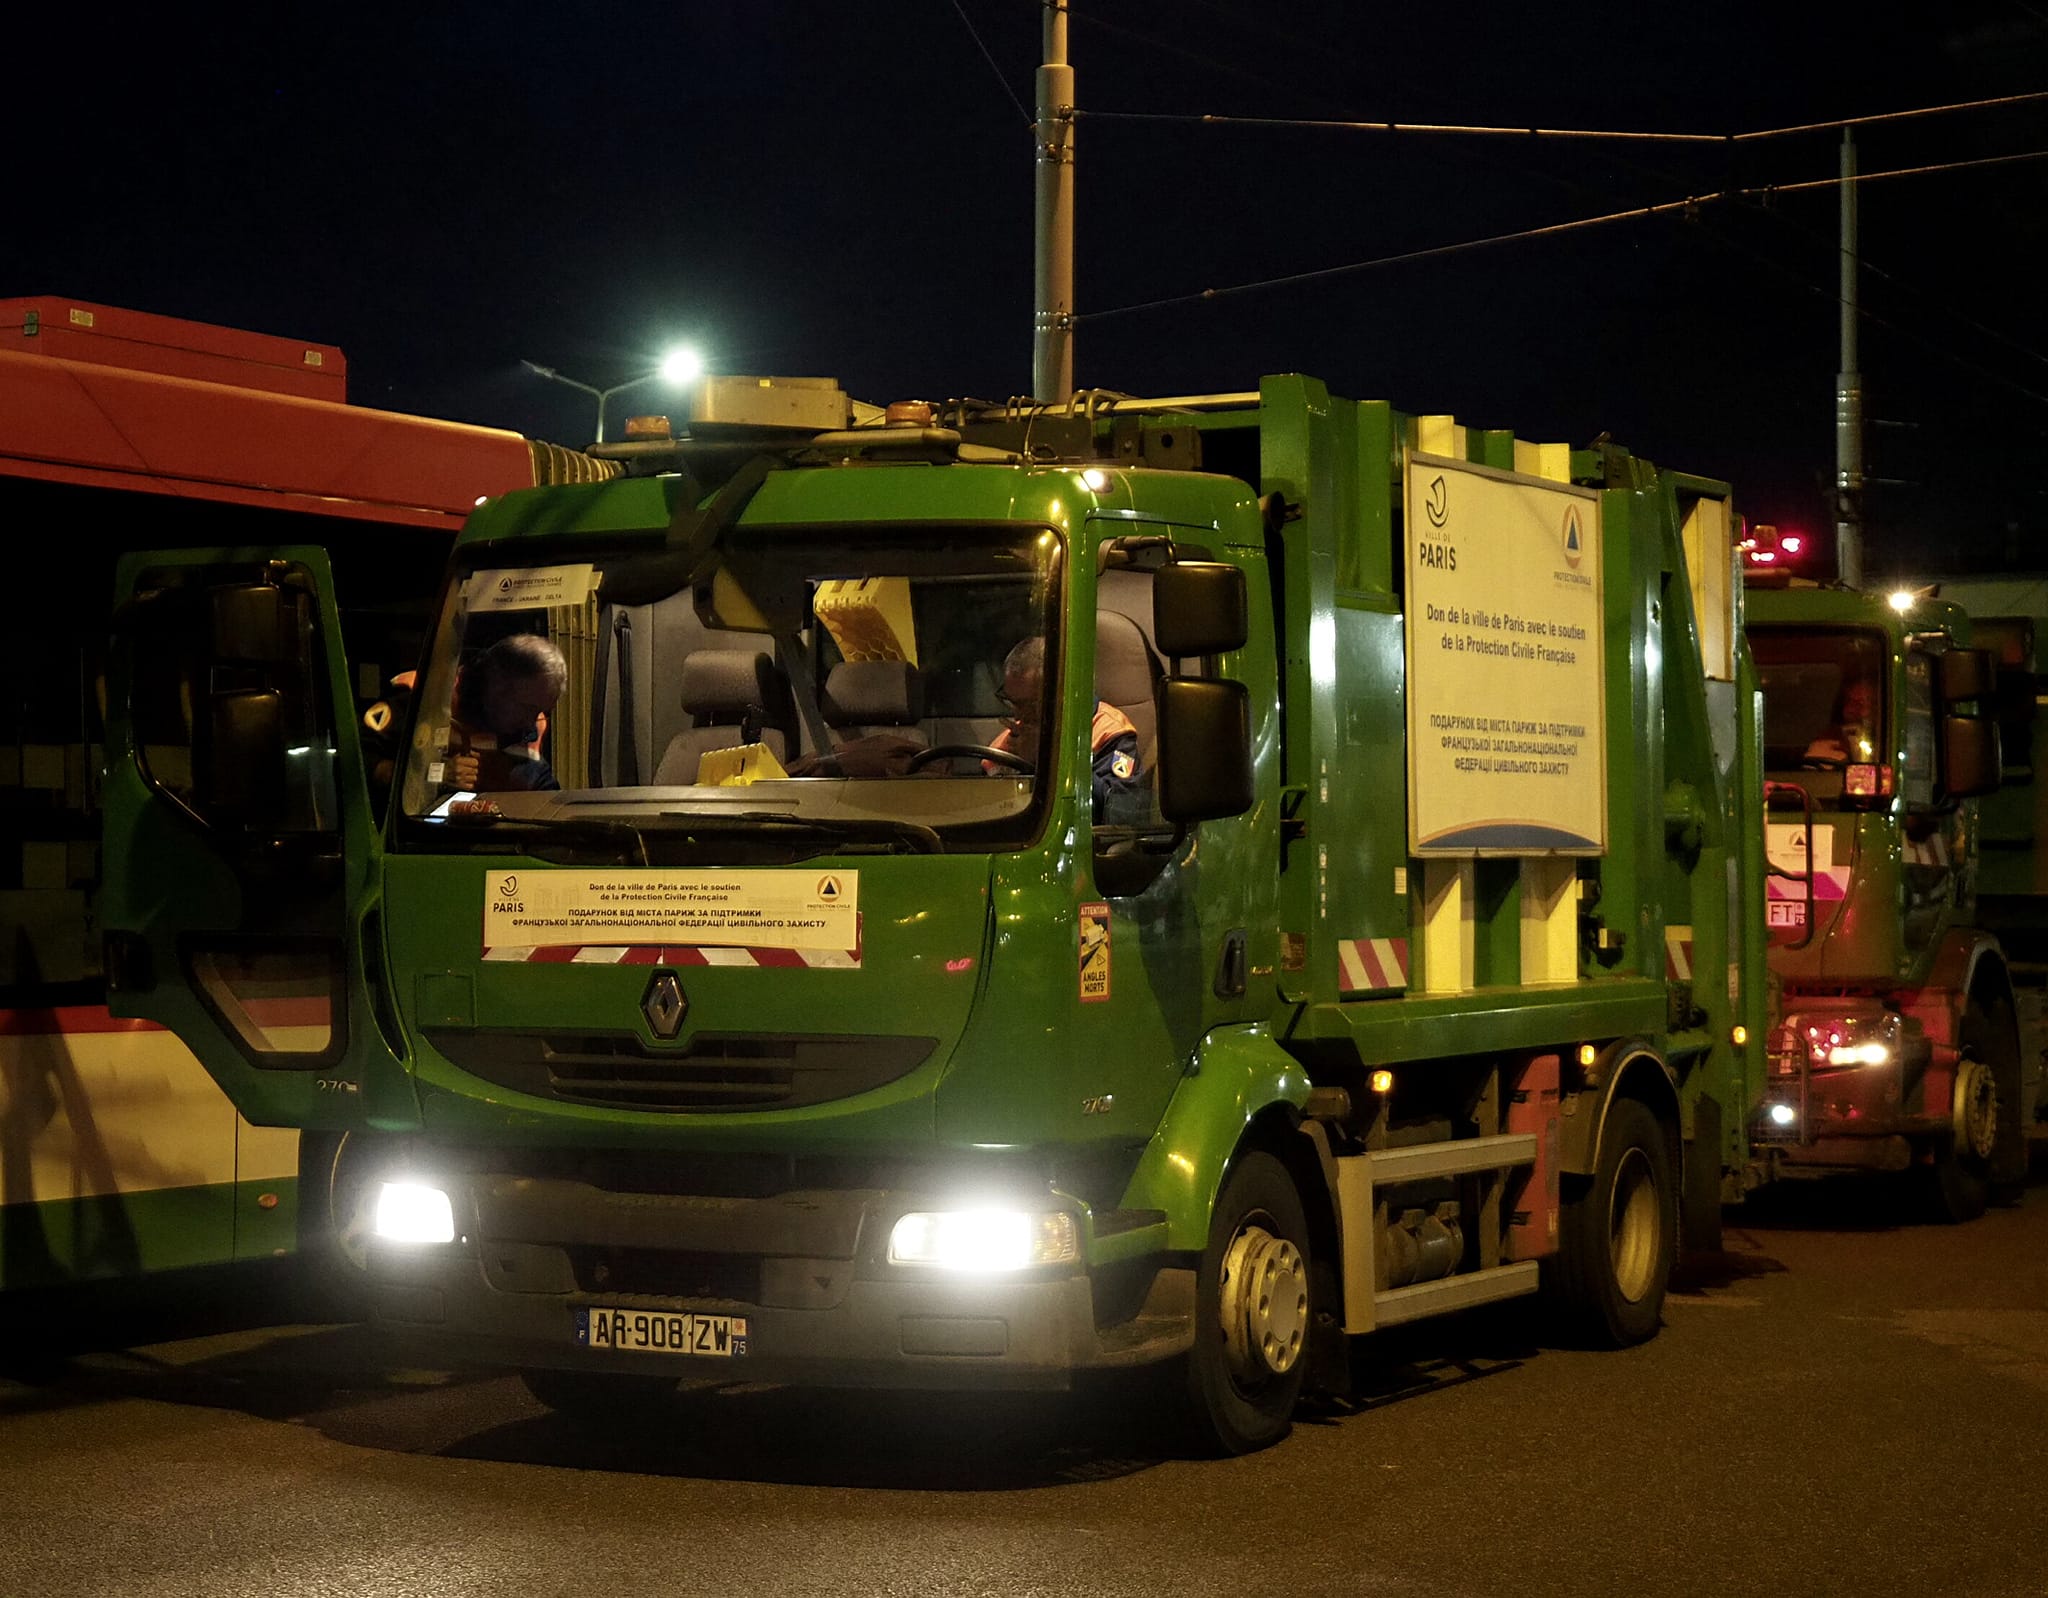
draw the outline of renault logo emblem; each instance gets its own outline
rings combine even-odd
[[[688,1009],[688,1002],[675,972],[660,969],[651,977],[641,1007],[652,1034],[658,1039],[671,1040],[677,1036]]]

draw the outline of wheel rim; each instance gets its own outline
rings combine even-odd
[[[1269,1217],[1248,1217],[1239,1227],[1223,1257],[1219,1283],[1219,1298],[1227,1353],[1233,1376],[1242,1384],[1256,1386],[1287,1374],[1300,1359],[1308,1323],[1308,1277],[1302,1253],[1290,1240],[1266,1230]]]
[[[1954,1094],[1953,1119],[1958,1151],[1988,1160],[1996,1141],[1998,1109],[1998,1096],[1995,1078],[1989,1067],[1974,1058],[1965,1058],[1959,1064]]]
[[[1629,1302],[1641,1301],[1653,1286],[1660,1243],[1661,1222],[1655,1182],[1648,1157],[1640,1148],[1630,1147],[1621,1158],[1610,1199],[1609,1226],[1610,1265],[1618,1291]]]

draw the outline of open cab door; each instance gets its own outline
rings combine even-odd
[[[380,1026],[374,996],[384,991],[373,890],[379,850],[330,569],[318,548],[149,552],[125,557],[119,569],[107,689],[103,920],[110,1010],[159,1022],[185,1042],[249,1122],[320,1130],[399,1129],[418,1124],[411,1079]]]

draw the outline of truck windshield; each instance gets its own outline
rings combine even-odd
[[[1035,835],[1052,783],[1038,780],[1055,744],[1057,674],[1014,669],[1026,639],[1056,662],[1060,542],[1043,527],[752,528],[693,574],[665,553],[592,551],[522,566],[488,558],[458,572],[446,596],[421,685],[401,793],[400,847],[501,849],[512,832],[522,848],[545,856],[629,847],[650,863],[873,850],[981,849],[1019,845]]]
[[[1884,687],[1889,651],[1885,636],[1875,631],[1844,628],[1818,630],[1754,625],[1746,631],[1763,689],[1765,764],[1770,771],[1817,774],[1809,786],[1839,788],[1842,773],[1852,766],[1888,763]]]

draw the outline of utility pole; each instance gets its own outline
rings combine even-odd
[[[1840,159],[1840,251],[1839,274],[1840,348],[1836,396],[1836,542],[1838,579],[1846,586],[1857,589],[1862,583],[1862,500],[1865,483],[1863,439],[1863,399],[1857,352],[1858,310],[1857,162],[1852,129],[1844,128]]]
[[[1064,404],[1073,394],[1074,76],[1067,59],[1068,0],[1044,0],[1043,51],[1045,58],[1036,77],[1036,234],[1033,396],[1044,404]]]

